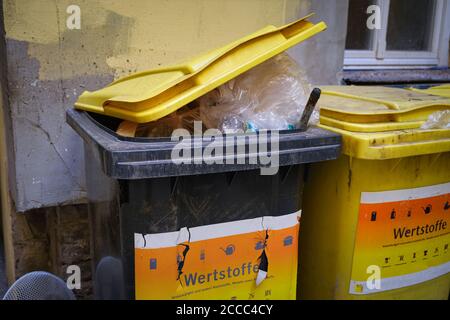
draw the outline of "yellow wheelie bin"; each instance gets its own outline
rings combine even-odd
[[[421,89],[411,88],[409,89],[418,92],[426,93],[429,94],[442,96],[450,98],[450,84],[442,84],[444,85],[435,86],[425,89]]]
[[[320,101],[320,127],[342,134],[342,157],[333,161],[310,164],[306,177],[300,240],[298,293],[300,299],[449,299],[450,281],[450,129],[420,129],[431,113],[450,109],[450,98],[403,89],[383,87],[333,86],[323,87]]]

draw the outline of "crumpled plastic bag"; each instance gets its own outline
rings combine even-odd
[[[207,128],[216,128],[224,132],[235,132],[239,130],[252,130],[256,131],[261,129],[276,130],[294,129],[298,127],[301,116],[310,94],[311,88],[304,73],[294,60],[284,52],[272,58],[199,98],[200,110],[200,117]],[[318,113],[316,109],[309,122],[318,123]]]
[[[422,124],[421,129],[450,129],[450,110],[444,110],[442,111],[438,111],[431,114],[428,118],[426,122]]]
[[[156,121],[140,124],[137,128],[135,136],[138,137],[170,137],[174,129],[182,128],[187,130],[192,133],[194,132],[194,121],[201,121],[200,116],[200,110],[198,106],[199,105],[191,104],[180,109]]]

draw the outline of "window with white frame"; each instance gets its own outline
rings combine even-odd
[[[412,67],[429,67],[439,65],[439,61],[443,59],[440,48],[442,44],[440,40],[445,28],[447,5],[447,0],[349,0],[346,46],[344,64],[345,69],[393,68]],[[448,57],[448,52],[444,52]]]

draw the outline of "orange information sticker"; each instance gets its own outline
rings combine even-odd
[[[354,251],[353,263],[350,290],[350,294],[369,294],[413,285],[439,277],[450,272],[450,183],[411,189],[376,192],[362,192]]]
[[[153,234],[135,234],[135,299],[296,299],[296,286],[298,235],[299,225],[297,213],[276,217],[264,217],[190,228],[184,228],[176,232]]]

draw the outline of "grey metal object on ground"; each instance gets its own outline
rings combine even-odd
[[[2,300],[75,300],[75,296],[63,280],[50,273],[41,271],[35,271],[24,275],[15,282],[8,290]]]

